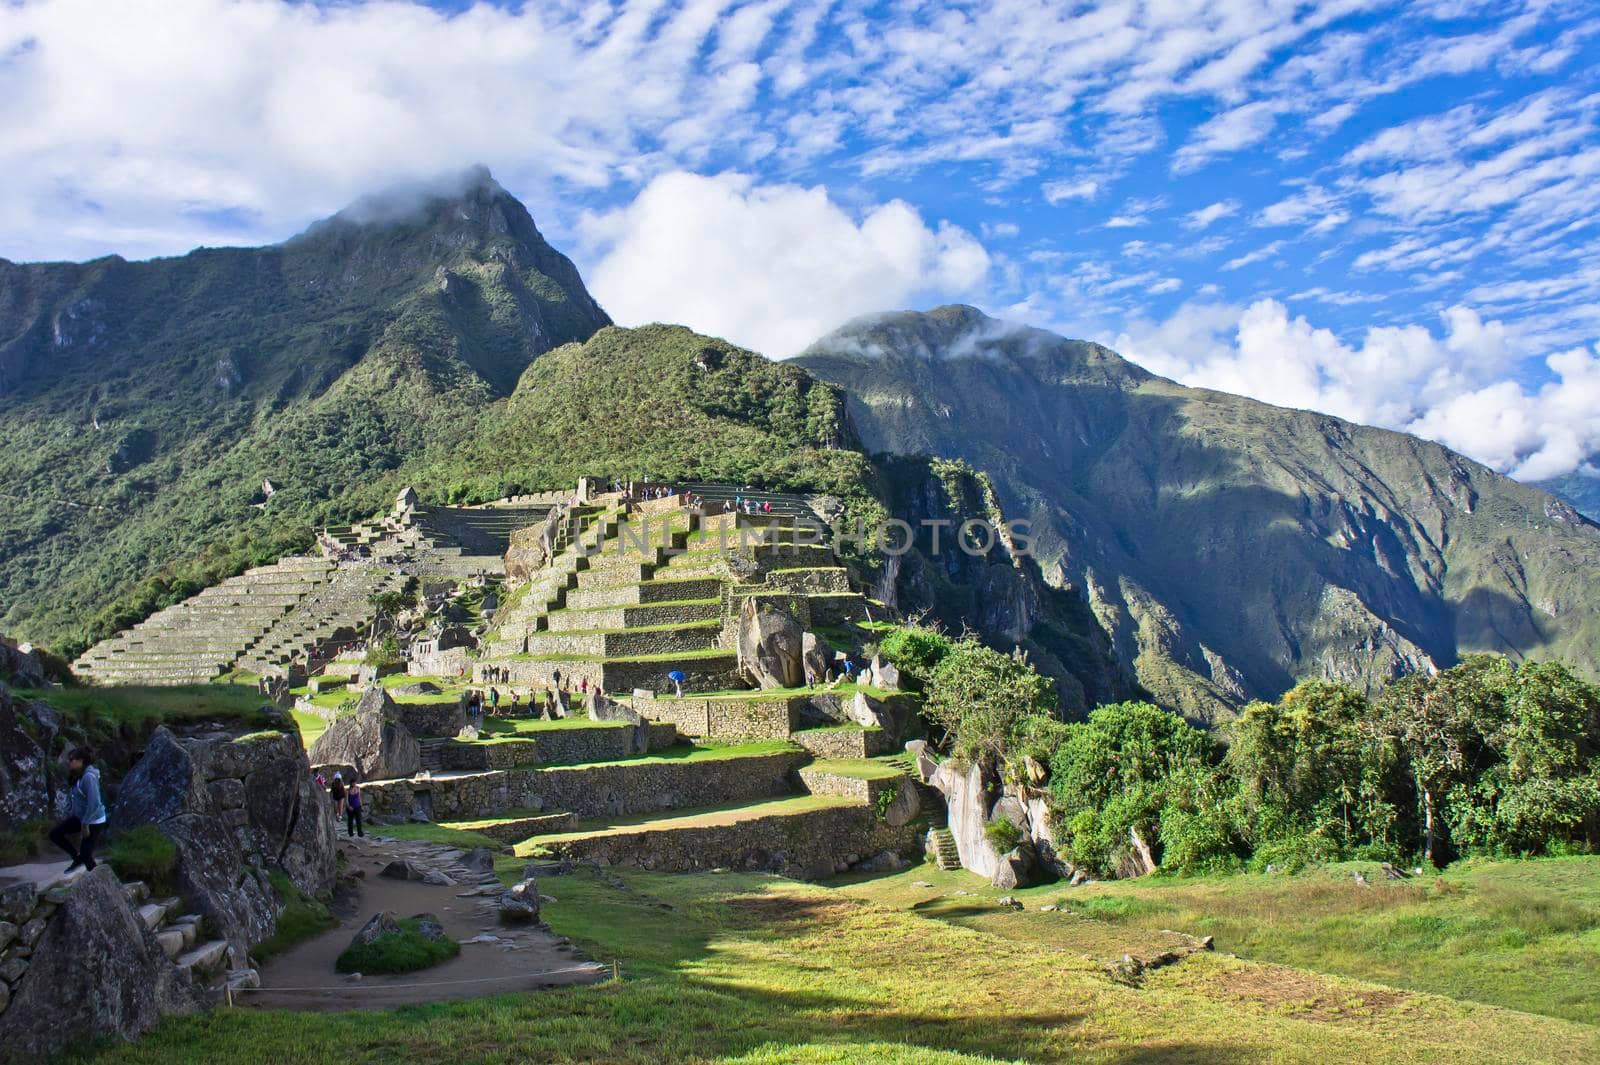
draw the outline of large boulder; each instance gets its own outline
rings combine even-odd
[[[752,683],[763,689],[799,687],[804,682],[802,659],[805,630],[790,612],[751,598],[746,600],[740,612],[737,637],[738,662],[741,673]]]
[[[176,968],[130,906],[114,873],[104,864],[71,884],[60,906],[31,947],[28,970],[12,988],[10,1004],[0,1016],[0,1061],[33,1061],[97,1038],[131,1039],[151,1029],[163,1016],[195,1012],[203,1007],[203,999],[186,972]]]
[[[536,922],[539,918],[541,900],[537,882],[532,879],[525,879],[500,895],[497,904],[498,915],[501,921],[508,924],[524,924]]]
[[[1035,885],[1041,881],[1041,869],[1032,847],[1025,842],[1000,857],[991,878],[992,886],[1008,891]]]
[[[809,670],[818,684],[824,683],[829,665],[829,654],[821,640],[815,633],[807,631],[802,636],[802,663],[805,670]]]
[[[540,523],[515,530],[511,533],[504,561],[508,587],[513,590],[530,581],[549,565],[555,554],[561,526],[567,517],[567,510],[561,506],[551,509]]]
[[[891,827],[900,827],[909,823],[917,817],[921,810],[922,803],[916,785],[908,778],[903,778],[897,785],[894,797],[882,814],[885,823]]]
[[[1139,832],[1136,826],[1129,829],[1129,840],[1126,846],[1120,849],[1115,857],[1114,866],[1115,875],[1120,879],[1131,879],[1150,874],[1156,870],[1157,865],[1150,848]]]
[[[856,723],[867,728],[881,728],[892,733],[895,727],[894,718],[882,702],[858,691],[850,700],[847,706],[849,717]]]
[[[159,825],[173,818],[189,813],[210,814],[214,809],[213,798],[199,767],[189,752],[166,726],[159,726],[147,742],[144,754],[123,779],[117,790],[117,797],[109,812],[110,830],[114,833],[145,824]]]
[[[984,829],[991,804],[989,797],[992,782],[985,766],[980,761],[963,764],[949,758],[935,769],[930,782],[945,797],[948,813],[948,826],[955,841],[962,866],[968,870],[986,878],[993,877],[999,863],[999,857],[985,835]]]
[[[410,731],[402,724],[379,712],[359,711],[355,714],[339,718],[319,737],[310,750],[310,762],[316,765],[339,764],[353,766],[361,780],[410,778],[421,770],[420,748]],[[364,694],[363,703],[368,701]]]

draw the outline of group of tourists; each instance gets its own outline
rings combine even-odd
[[[564,677],[559,670],[553,671],[551,683],[544,686],[542,697],[535,690],[528,690],[525,710],[522,691],[508,686],[509,702],[505,701],[497,685],[508,677],[507,670],[497,667],[490,667],[485,671],[490,684],[485,690],[471,689],[467,695],[466,709],[470,720],[478,725],[484,717],[519,717],[526,716],[554,720],[571,716],[573,695],[581,701],[587,699],[590,689],[588,677],[579,678],[575,691],[570,674]]]
[[[770,500],[757,501],[741,493],[737,493],[733,499],[724,502],[723,513],[742,513],[749,516],[760,514],[765,515],[771,515],[773,511],[772,505]]]
[[[350,781],[345,780],[342,771],[336,770],[331,781],[327,782],[320,773],[315,777],[318,787],[325,789],[334,805],[335,816],[344,818],[348,837],[364,837],[362,792],[360,783],[352,773]]]

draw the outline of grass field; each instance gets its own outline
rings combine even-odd
[[[1104,951],[1149,937],[1141,919],[1110,905],[1105,919],[997,910],[970,875],[949,881],[925,868],[843,887],[816,887],[758,875],[664,875],[622,870],[622,885],[584,873],[547,880],[544,918],[602,962],[620,959],[624,979],[614,984],[372,1013],[320,1014],[235,1010],[166,1022],[138,1045],[103,1048],[87,1060],[162,1065],[217,1059],[240,1065],[285,1061],[396,1062],[708,1062],[768,1065],[787,1063],[903,1062],[927,1065],[1008,1061],[1117,1063],[1123,1065],[1373,1062],[1574,1062],[1600,1060],[1600,1028],[1292,967],[1204,953],[1149,973],[1139,987],[1115,982],[1103,971]],[[1574,877],[1591,892],[1598,868],[1590,863],[1532,863],[1464,871],[1464,880],[1522,882],[1525,890],[1560,893]],[[1216,882],[1141,885],[1135,895],[1178,898],[1221,889]],[[914,881],[934,883],[934,893],[972,914],[930,912]],[[1055,919],[1054,932],[1037,938],[1015,933],[1033,919]],[[1320,878],[1289,880],[1315,906]],[[1112,937],[1100,943],[1071,933],[1075,928]],[[1088,888],[1082,897],[1115,897],[1109,889]],[[1452,897],[1470,905],[1473,890]]]

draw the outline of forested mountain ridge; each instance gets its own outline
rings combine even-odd
[[[365,201],[278,246],[198,250],[185,256],[134,263],[111,257],[83,264],[0,264],[0,506],[0,628],[72,648],[91,632],[101,636],[176,595],[305,543],[312,524],[370,515],[392,494],[391,473],[414,453],[447,448],[472,432],[476,409],[509,392],[535,356],[565,342],[585,339],[610,321],[588,294],[570,261],[546,244],[524,207],[482,170],[474,170],[446,193],[392,195]],[[278,489],[267,502],[262,481]]]
[[[999,322],[968,306],[860,318],[821,340],[794,361],[848,391],[853,424],[869,451],[958,457],[991,474],[1008,513],[1033,520],[1037,560],[1052,583],[1084,594],[1141,683],[1160,700],[1200,720],[1220,718],[1247,699],[1274,696],[1307,675],[1342,679],[1370,689],[1406,672],[1450,664],[1471,650],[1568,659],[1593,675],[1600,638],[1600,529],[1565,502],[1418,438],[1182,385],[1154,376],[1102,347]]]

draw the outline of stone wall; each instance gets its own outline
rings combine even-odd
[[[799,719],[800,710],[806,699],[790,698],[764,700],[750,699],[673,699],[635,700],[635,709],[649,720],[672,723],[680,733],[689,736],[721,740],[788,739]]]
[[[454,737],[467,722],[466,713],[459,700],[450,699],[426,702],[395,701],[391,714],[415,737]]]
[[[363,785],[363,801],[370,816],[407,816],[420,812],[435,821],[492,817],[516,805],[507,799],[507,771],[489,771],[378,782]]]
[[[920,851],[920,832],[912,824],[893,829],[879,820],[872,809],[863,805],[845,804],[808,811],[754,818],[734,824],[665,830],[620,831],[551,842],[546,849],[574,860],[636,866],[667,872],[702,870],[721,867],[768,870],[799,878],[821,878],[844,870],[856,862],[886,850],[910,856]]]
[[[410,675],[421,676],[450,677],[466,676],[471,670],[473,662],[467,647],[456,647],[443,650],[434,650],[424,653],[417,653],[408,658],[407,670]]]
[[[791,738],[818,758],[851,758],[874,757],[895,751],[894,740],[881,728],[840,727],[804,729],[793,734]]]
[[[581,818],[621,816],[704,807],[792,794],[792,773],[809,757],[801,752],[780,752],[769,755],[720,760],[625,762],[602,766],[579,766],[513,770],[506,791],[512,807],[569,811]]]
[[[869,779],[829,772],[811,767],[804,767],[799,770],[799,776],[806,791],[814,795],[826,795],[853,799],[876,808],[878,797],[885,792],[897,792],[901,786],[909,786],[903,776],[897,776]]]

